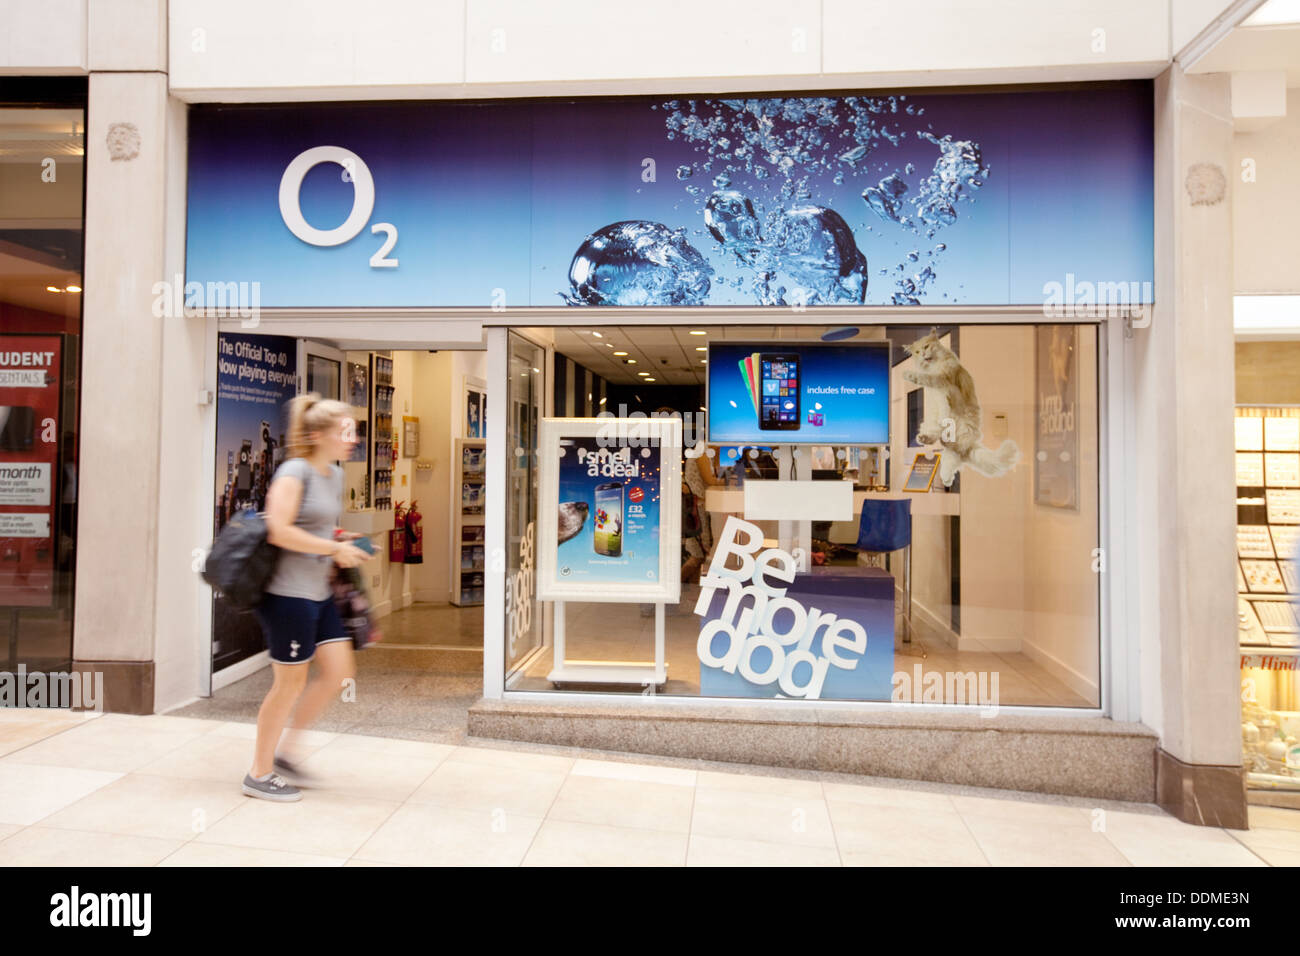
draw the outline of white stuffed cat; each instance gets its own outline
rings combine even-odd
[[[915,439],[922,445],[942,444],[938,474],[945,487],[950,487],[958,470],[966,464],[987,477],[999,477],[1007,473],[1021,458],[1016,442],[1006,439],[996,451],[982,445],[981,413],[972,378],[955,354],[940,343],[937,329],[932,329],[931,333],[903,349],[913,357],[915,368],[903,372],[903,378],[925,389],[925,418]]]

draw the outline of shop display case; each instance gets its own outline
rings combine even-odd
[[[459,489],[458,504],[453,539],[458,546],[452,562],[453,579],[452,603],[462,607],[483,605],[484,596],[486,563],[486,543],[485,539],[486,441],[481,439],[457,439],[455,443],[454,463],[456,471],[455,488]]]
[[[1295,560],[1300,531],[1300,406],[1237,406],[1235,426],[1236,445],[1238,634],[1241,658],[1243,764],[1249,789],[1300,791],[1300,699],[1295,676],[1300,662],[1300,599]]]
[[[373,465],[371,485],[375,511],[392,510],[393,442],[392,416],[393,408],[393,361],[390,355],[376,354],[373,360],[373,390],[371,424],[372,459]]]

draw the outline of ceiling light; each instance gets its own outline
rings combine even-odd
[[[70,285],[65,288],[64,292],[73,293],[79,293],[83,290],[80,286],[74,285]]]
[[[652,382],[656,381],[656,379],[652,377],[649,377],[644,380],[647,382]]]
[[[695,335],[705,335],[708,333],[703,330],[691,330],[688,334]]]
[[[703,352],[707,351],[707,347],[696,347],[695,350]]]
[[[540,369],[533,366],[532,371],[535,373],[540,373]]]
[[[607,343],[603,343],[606,347],[613,348],[613,346],[611,343],[605,342]]]
[[[591,334],[594,337],[599,338],[603,338],[603,336],[600,332],[596,331],[592,331]]]
[[[1300,23],[1300,0],[1270,0],[1239,24],[1244,27],[1271,26]]]
[[[54,286],[47,286],[46,289],[49,292],[56,293],[60,293],[64,290]]]
[[[615,351],[613,354],[616,356],[627,356],[629,353],[625,351]]]
[[[631,365],[637,364],[636,360],[634,359],[630,359],[630,358],[626,360],[626,364]]]
[[[642,371],[637,373],[638,376],[640,376],[644,377],[649,375],[650,373]]]
[[[701,362],[701,364],[707,364],[708,360],[706,359],[702,359]]]
[[[602,397],[599,401],[598,405],[605,405],[607,400],[606,397]]]

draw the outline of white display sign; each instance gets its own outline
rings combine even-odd
[[[49,506],[51,499],[51,465],[47,462],[0,462],[0,505],[30,505]]]
[[[50,517],[48,513],[0,513],[0,538],[46,538],[50,536]]]
[[[44,370],[18,369],[0,369],[0,387],[45,387],[47,378],[47,374]]]

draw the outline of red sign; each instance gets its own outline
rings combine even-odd
[[[0,606],[47,606],[52,603],[60,494],[64,479],[59,470],[60,430],[59,414],[61,354],[61,337],[14,334],[0,336]]]
[[[639,502],[643,500],[644,496],[644,490],[638,486],[633,486],[628,493],[628,497],[631,502]]]

